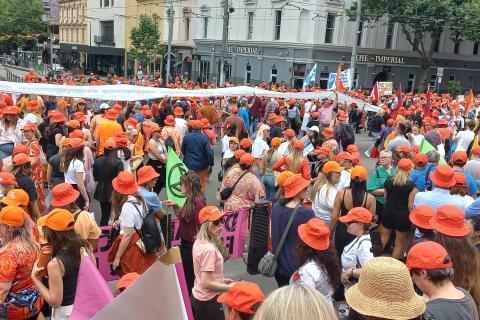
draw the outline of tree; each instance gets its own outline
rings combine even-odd
[[[44,9],[41,0],[0,0],[0,6],[3,10],[0,10],[0,40],[7,49],[15,49],[19,47],[30,49],[34,47],[36,34],[38,34],[46,32],[46,23],[42,20],[42,16],[44,13]]]
[[[453,32],[456,41],[465,40],[475,40],[479,37],[480,7],[480,0],[368,0],[362,0],[362,21],[378,22],[387,20],[390,23],[398,23],[400,29],[405,35],[407,41],[412,45],[412,49],[419,54],[421,71],[419,87],[419,91],[423,91],[426,83],[429,68],[432,64],[432,59],[436,43],[444,30],[450,28]],[[351,18],[355,17],[356,3],[348,13]],[[474,21],[468,21],[466,15],[474,17]]]
[[[162,54],[162,50],[158,48],[159,40],[160,36],[156,25],[151,17],[146,16],[142,16],[139,23],[138,27],[133,27],[131,31],[130,38],[132,42],[132,47],[130,50],[130,54],[138,61],[143,65],[149,65],[152,61],[153,56],[156,49],[158,54]]]
[[[453,97],[455,97],[462,93],[463,89],[461,85],[460,81],[456,80],[451,80],[447,82],[447,90],[449,94]]]

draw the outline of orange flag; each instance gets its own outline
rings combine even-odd
[[[464,99],[465,105],[465,109],[464,114],[467,115],[469,110],[474,104],[474,100],[473,89],[470,89],[469,95]]]
[[[337,70],[336,78],[335,83],[335,87],[336,91],[343,92],[341,93],[345,92],[345,88],[343,84],[343,80],[342,82],[341,77],[342,69],[341,64],[339,64]]]

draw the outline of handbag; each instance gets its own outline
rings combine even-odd
[[[291,215],[275,252],[275,254],[269,251],[263,256],[258,265],[258,271],[263,275],[269,277],[273,277],[275,274],[278,266],[277,259],[282,249],[283,245],[292,223],[297,211],[301,204],[298,204],[293,211]]]
[[[216,247],[219,251],[222,256],[224,262],[226,262],[230,257],[231,256],[223,241],[224,240],[220,237],[214,237],[213,242]]]
[[[231,196],[236,186],[241,179],[248,171],[246,171],[241,175],[232,187],[228,187],[223,189],[220,193],[220,196],[221,200],[225,201],[226,200]]]

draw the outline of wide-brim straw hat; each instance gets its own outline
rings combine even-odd
[[[406,266],[401,262],[395,259],[388,257],[378,257],[368,261],[363,267],[361,276],[357,284],[348,289],[345,294],[346,300],[349,306],[362,315],[395,320],[412,319],[421,315],[426,311],[426,306],[422,298],[415,293],[410,275]]]

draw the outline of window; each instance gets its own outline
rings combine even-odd
[[[326,26],[325,39],[325,43],[332,43],[334,30],[335,24],[335,19],[336,15],[332,13],[328,13],[327,17]]]
[[[252,12],[248,12],[247,23],[247,40],[251,40],[252,39],[253,31],[253,23],[254,13]]]
[[[355,73],[353,81],[353,88],[351,88],[349,89],[358,88],[358,82],[359,74],[357,73]]]
[[[103,0],[99,0],[99,7],[102,8],[103,6]]]
[[[191,18],[187,17],[185,19],[185,40],[189,40],[190,26],[190,19]]]
[[[435,39],[434,42],[434,52],[439,52],[440,39]]]
[[[450,75],[449,77],[449,81],[455,81],[455,75]]]
[[[203,61],[203,59],[200,63],[200,82],[207,82],[209,79],[209,71],[210,65],[209,61]]]
[[[203,37],[204,39],[208,38],[208,19],[210,18],[206,17],[203,17]]]
[[[454,52],[452,53],[456,54],[459,54],[460,46],[460,41],[458,40],[456,40],[454,44]]]
[[[102,42],[113,42],[114,40],[114,21],[112,20],[108,20],[110,21],[101,21],[100,24],[100,28],[101,32]]]
[[[409,74],[407,85],[407,92],[413,92],[415,83],[415,74]]]
[[[385,48],[388,49],[392,49],[393,36],[394,30],[394,23],[388,23],[387,28],[386,41]]]
[[[274,24],[275,22],[274,29],[274,40],[280,40],[281,22],[281,18],[282,13],[281,10],[275,10],[275,15]]]
[[[473,55],[478,55],[479,49],[479,42],[475,42],[474,44],[473,51]]]
[[[243,84],[249,84],[251,81],[251,65],[246,65],[245,72],[245,83]]]
[[[328,86],[329,72],[321,72],[320,75],[320,83],[319,81],[320,88],[326,89]]]
[[[357,46],[361,46],[362,39],[363,33],[364,22],[362,21],[360,21],[359,27],[357,31]]]
[[[273,67],[271,70],[270,78],[270,82],[274,84],[277,83],[277,71],[276,67]]]
[[[432,74],[430,78],[429,85],[430,89],[433,90],[434,90],[436,83],[436,74]]]
[[[304,78],[306,73],[306,64],[300,63],[294,63],[293,66],[293,77],[295,77]]]

